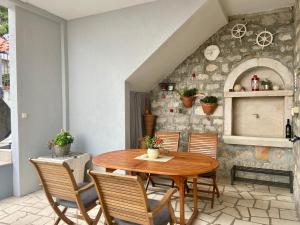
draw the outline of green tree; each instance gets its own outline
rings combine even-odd
[[[8,9],[4,7],[0,6],[0,36],[4,36],[3,35],[8,33]]]

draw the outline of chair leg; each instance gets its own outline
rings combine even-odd
[[[97,225],[101,217],[102,213],[102,208],[100,208],[99,211],[96,216],[93,222],[93,225]]]
[[[54,224],[54,225],[58,225],[61,220],[61,219],[62,218],[58,217]],[[66,207],[65,207],[62,212],[64,214],[65,214],[68,208]]]
[[[155,187],[155,183],[153,181],[151,177],[151,174],[146,175],[148,176],[146,183],[145,190],[147,191],[148,188],[151,181],[151,185],[154,187]]]
[[[212,196],[211,203],[211,207],[212,209],[214,205],[215,191],[215,186],[213,186]]]
[[[171,187],[174,188],[175,184],[175,183],[172,179],[172,182]]]
[[[58,216],[59,217],[57,221],[56,220],[55,225],[56,225],[61,221],[59,220],[63,220],[66,224],[71,225],[75,225],[75,223],[68,218],[67,218],[65,214],[68,208],[66,206],[62,211],[58,208],[57,204],[53,204],[51,205],[53,209]]]
[[[220,196],[220,194],[216,180],[216,176],[214,176],[213,179],[213,185],[215,188],[218,199]]]

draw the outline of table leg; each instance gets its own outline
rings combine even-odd
[[[193,213],[187,223],[186,224],[185,217],[185,183],[187,179],[187,178],[184,177],[174,176],[171,178],[175,181],[177,188],[178,186],[179,192],[180,212],[180,216],[179,221],[177,221],[178,224],[183,225],[189,225],[193,224],[193,223],[196,218],[198,214],[198,197],[197,182],[197,178],[193,178],[193,202],[194,208]]]
[[[177,188],[178,186],[179,191],[179,195],[180,209],[180,217],[178,222],[181,225],[185,225],[185,208],[184,210],[185,204],[185,182],[186,178],[178,176],[175,176],[171,178],[175,181]]]

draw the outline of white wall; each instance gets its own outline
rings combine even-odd
[[[196,12],[206,0],[162,0],[155,2],[98,15],[74,20],[68,22],[68,44],[69,66],[69,110],[70,130],[75,136],[75,147],[77,151],[86,151],[94,155],[114,149],[121,149],[125,147],[126,132],[125,119],[125,92],[128,93],[128,89],[125,90],[125,80],[138,68]]]
[[[9,8],[9,13],[11,38],[10,42],[11,48],[11,63],[12,107],[12,141],[14,173],[14,195],[22,195],[33,191],[38,188],[38,180],[35,169],[28,163],[28,158],[49,154],[47,147],[47,142],[61,129],[63,124],[62,93],[61,38],[61,25],[60,23],[17,6]],[[21,112],[27,113],[29,118],[21,119]]]

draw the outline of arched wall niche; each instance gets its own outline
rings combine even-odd
[[[270,58],[254,58],[243,62],[233,69],[225,82],[224,89],[224,101],[225,105],[224,110],[224,134],[223,138],[225,143],[243,145],[265,146],[291,148],[292,144],[285,137],[285,124],[287,119],[291,119],[290,112],[293,102],[293,76],[289,69],[280,62]],[[250,86],[250,82],[252,74],[256,74],[262,79],[266,78],[270,79],[273,83],[280,86],[280,90],[276,91],[251,91]],[[238,83],[245,87],[247,91],[243,92],[228,92]]]
[[[277,74],[283,85],[282,89],[287,90],[293,90],[293,76],[289,69],[280,62],[276,60],[269,58],[253,58],[241,63],[235,68],[231,71],[226,80],[224,86],[224,92],[228,92],[229,90],[233,88],[234,84],[244,75],[248,72],[252,70],[255,70],[260,69],[269,70],[274,72],[274,74]],[[257,71],[254,72],[257,73]]]

